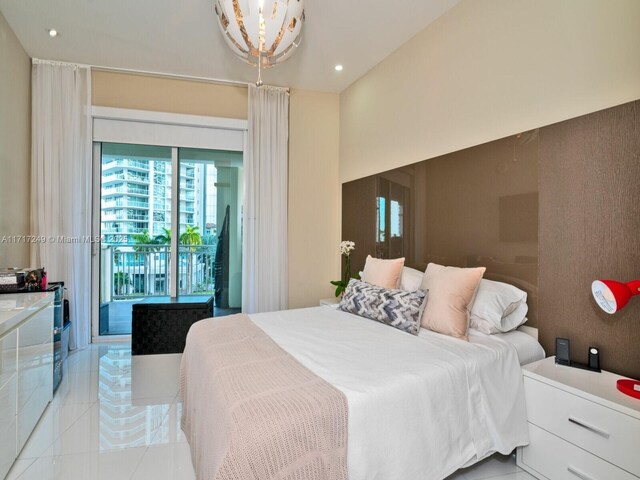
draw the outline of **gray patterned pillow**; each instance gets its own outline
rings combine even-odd
[[[381,288],[353,278],[348,285],[338,307],[340,310],[351,313],[383,323],[414,335],[419,333],[422,314],[427,298],[427,291],[423,290],[409,291]]]

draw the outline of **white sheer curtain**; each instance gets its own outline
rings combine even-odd
[[[288,203],[288,139],[289,95],[285,89],[263,86],[259,88],[249,85],[248,139],[245,160],[245,187],[243,233],[243,312],[250,313],[287,309],[288,301],[287,224]]]
[[[31,233],[44,241],[31,244],[31,265],[45,267],[49,281],[64,281],[70,303],[72,327],[70,341],[71,348],[81,348],[87,345],[91,339],[91,187],[91,139],[90,90],[91,80],[89,68],[61,63],[34,60],[32,68],[32,144],[31,181]]]

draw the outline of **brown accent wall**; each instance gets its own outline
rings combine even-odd
[[[353,275],[363,268],[368,254],[375,255],[376,247],[375,235],[376,223],[376,207],[375,203],[377,188],[377,176],[372,176],[343,184],[342,189],[342,239],[356,242],[356,248],[351,256],[351,267]]]
[[[590,293],[591,282],[595,279],[630,280],[640,278],[640,100],[546,127],[541,130],[540,149],[539,310],[540,341],[549,354],[553,354],[555,338],[559,336],[571,339],[572,358],[586,363],[588,346],[600,346],[603,369],[640,379],[640,299],[636,297],[621,311],[613,315],[606,314],[597,307]]]
[[[385,258],[406,256],[406,265],[424,270],[428,262],[459,266],[487,266],[486,278],[510,282],[529,292],[529,325],[539,327],[540,340],[548,355],[554,355],[556,336],[570,338],[573,360],[586,363],[588,346],[600,347],[602,368],[640,379],[640,299],[636,298],[622,311],[612,316],[601,312],[591,297],[590,286],[594,279],[632,280],[640,277],[640,101],[626,104],[343,184],[343,238],[357,242],[352,264],[353,271],[362,268],[367,254]],[[401,205],[402,215],[395,215],[396,226],[388,206],[393,201]],[[380,198],[384,198],[385,214],[380,213]]]
[[[483,265],[487,267],[485,278],[508,282],[528,292],[529,325],[537,325],[538,218],[538,131],[534,130],[343,184],[343,238],[357,243],[352,259],[352,272],[362,270],[367,255],[383,258],[405,257],[405,265],[424,271],[429,262],[464,267]]]

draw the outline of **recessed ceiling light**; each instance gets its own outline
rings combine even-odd
[[[48,33],[51,38],[54,38],[58,36],[58,31],[55,29],[50,29],[49,28]]]
[[[339,64],[337,64],[337,66],[336,64],[334,68],[335,70],[335,71],[339,72],[343,70],[343,66]]]

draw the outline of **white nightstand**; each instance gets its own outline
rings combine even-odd
[[[319,305],[322,306],[329,306],[336,307],[339,303],[340,299],[336,297],[331,297],[333,298],[328,298],[322,299],[319,301]]]
[[[623,377],[607,372],[599,373],[556,365],[554,356],[523,367],[530,445],[517,448],[517,465],[538,478],[553,480],[637,480],[640,476],[640,401],[619,392],[616,387],[616,381]]]

